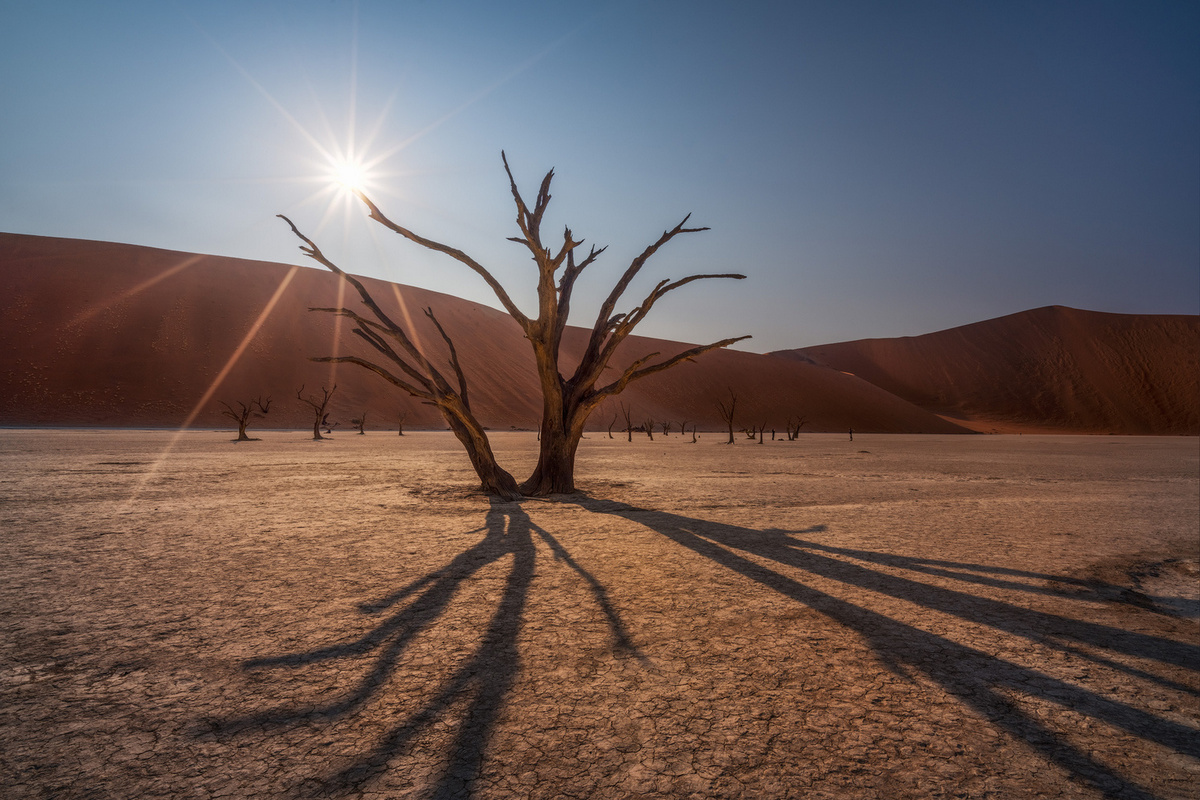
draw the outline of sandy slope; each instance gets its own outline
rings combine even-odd
[[[798,442],[740,446],[588,437],[580,452],[581,495],[497,505],[473,491],[468,462],[448,434],[342,436],[321,444],[296,433],[266,433],[262,442],[235,445],[216,432],[8,431],[0,431],[0,790],[5,798],[183,797],[764,798],[1195,798],[1200,766],[1200,599],[1196,587],[1200,453],[1195,439],[1122,437],[804,436]],[[497,454],[520,474],[536,457],[532,434],[500,433]]]
[[[790,359],[822,364],[855,374],[926,409],[963,420],[982,430],[1059,430],[1067,432],[1194,435],[1200,432],[1200,316],[1107,314],[1053,306],[920,336],[847,342],[774,353]]]
[[[310,356],[372,352],[328,315],[307,312],[308,307],[338,305],[347,286],[323,270],[182,253],[118,244],[0,234],[0,333],[8,351],[0,366],[0,424],[143,426],[224,425],[219,403],[270,395],[275,400],[267,426],[296,427],[311,423],[306,408],[295,399],[296,389],[338,385],[333,417],[345,426],[364,409],[373,427],[395,426],[398,412],[407,411],[409,427],[445,427],[437,413],[356,366],[330,367],[309,362]],[[785,363],[756,354],[723,352],[635,384],[622,397],[638,421],[654,418],[719,427],[716,401],[732,386],[741,396],[741,426],[765,424],[782,431],[789,417],[807,417],[807,430],[865,430],[905,432],[954,432],[962,429],[864,381],[827,368]],[[540,397],[529,348],[516,324],[504,313],[446,295],[369,280],[373,292],[401,319],[412,321],[415,335],[439,359],[444,347],[421,310],[431,306],[453,338],[471,382],[474,408],[484,424],[499,429],[535,427],[540,417]],[[670,357],[691,345],[632,337],[613,361],[616,368],[654,351]],[[564,345],[565,362],[578,358],[583,338],[575,332]],[[598,410],[592,425],[607,427],[618,409],[616,403]]]

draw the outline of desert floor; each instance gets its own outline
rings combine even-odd
[[[232,444],[229,432],[2,430],[0,438],[0,796],[7,798],[539,797],[1175,798],[1200,796],[1200,445],[1195,438],[808,435],[795,442],[719,444],[721,437],[614,440],[592,433],[580,449],[577,495],[499,504],[476,491],[466,458],[448,433],[341,433],[322,443],[295,432],[261,432],[262,441]],[[534,434],[496,434],[496,452],[523,479],[535,457]]]

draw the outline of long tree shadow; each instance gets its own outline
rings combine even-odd
[[[636,522],[701,555],[772,590],[808,606],[861,635],[881,660],[898,674],[922,673],[989,721],[1109,797],[1148,799],[1156,796],[1078,748],[1037,719],[1022,712],[1005,694],[1035,696],[1097,719],[1188,756],[1200,759],[1200,740],[1193,729],[967,645],[927,631],[817,589],[760,561],[896,598],[928,610],[946,614],[1077,655],[1088,656],[1078,645],[1196,671],[1200,662],[1200,647],[1159,637],[1031,609],[998,600],[930,584],[833,557],[842,554],[860,561],[927,574],[932,563],[906,564],[902,558],[887,554],[845,550],[799,539],[784,530],[757,530],[635,507],[623,503],[577,496],[574,501],[590,511],[618,516]],[[982,565],[954,564],[959,571],[988,572]],[[1195,690],[1173,681],[1159,681],[1195,694]],[[1158,677],[1141,670],[1130,670],[1140,677]]]
[[[359,605],[361,613],[380,614],[401,606],[368,632],[354,639],[304,652],[251,659],[243,663],[245,670],[300,669],[326,661],[355,658],[375,653],[369,669],[357,682],[329,701],[277,707],[244,716],[206,720],[196,728],[196,736],[226,738],[267,733],[272,730],[333,722],[360,711],[383,691],[406,651],[420,634],[429,633],[466,582],[487,566],[511,556],[512,561],[498,601],[475,651],[441,682],[434,694],[399,724],[382,733],[372,747],[334,774],[306,781],[296,793],[303,796],[337,796],[357,791],[387,770],[393,759],[410,751],[417,739],[461,707],[454,739],[434,781],[423,793],[428,798],[462,797],[471,795],[471,784],[483,766],[495,724],[522,666],[517,641],[523,622],[535,565],[534,532],[549,545],[556,559],[564,561],[582,578],[609,623],[614,650],[641,658],[604,588],[547,532],[534,525],[518,504],[493,502],[482,528],[483,539],[441,568],[380,599]]]

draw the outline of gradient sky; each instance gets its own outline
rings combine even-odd
[[[102,240],[307,265],[277,213],[287,213],[344,269],[497,304],[482,281],[456,263],[421,250],[369,222],[329,181],[329,155],[373,160],[371,194],[391,218],[475,255],[532,311],[534,273],[522,248],[504,240],[517,231],[499,152],[503,149],[530,199],[546,169],[555,168],[554,199],[543,230],[557,238],[563,226],[609,250],[578,286],[575,323],[590,325],[598,301],[630,259],[686,213],[713,230],[678,239],[651,261],[629,304],[660,279],[698,272],[744,271],[748,281],[693,284],[665,298],[638,333],[697,342],[751,333],[743,349],[762,351],[859,338],[915,335],[1049,304],[1123,313],[1200,313],[1200,5],[1192,2],[623,2],[418,2],[358,0],[8,3],[0,28],[0,231]]]

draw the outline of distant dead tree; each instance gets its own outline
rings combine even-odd
[[[697,443],[697,428],[696,424],[693,424],[692,431],[692,443]]]
[[[376,302],[361,282],[334,264],[287,217],[280,215],[304,243],[300,250],[352,284],[374,319],[344,307],[316,309],[346,317],[358,324],[354,332],[394,366],[384,366],[356,356],[331,356],[314,360],[353,363],[372,371],[405,391],[437,407],[466,450],[485,490],[506,499],[574,491],[575,456],[588,416],[606,399],[619,394],[632,382],[749,337],[743,336],[694,347],[651,364],[658,352],[638,357],[609,382],[597,386],[616,351],[665,294],[697,280],[716,278],[743,279],[741,274],[699,274],[658,282],[638,305],[628,312],[616,313],[616,305],[652,255],[677,236],[708,229],[686,227],[690,214],[633,259],[602,303],[580,358],[568,378],[559,370],[560,348],[577,279],[606,249],[592,246],[587,255],[577,259],[576,250],[583,244],[565,227],[561,246],[553,250],[542,243],[541,226],[549,201],[553,169],[543,178],[532,210],[521,195],[504,153],[502,159],[516,207],[516,221],[521,235],[509,238],[528,249],[537,267],[538,314],[532,318],[520,310],[491,272],[463,251],[421,236],[392,221],[361,191],[355,192],[368,208],[370,218],[416,244],[451,257],[475,272],[486,282],[532,346],[543,399],[538,462],[531,476],[520,485],[497,464],[486,433],[470,408],[466,379],[451,340],[428,308],[425,312],[446,344],[456,385],[452,385],[399,325]]]
[[[398,435],[403,436],[404,434],[403,427],[408,415],[406,412],[398,412]]]
[[[614,413],[614,415],[608,426],[608,438],[613,439],[615,438],[612,431],[618,419],[618,415]]]
[[[668,436],[670,431],[672,428],[672,423],[668,421],[664,421],[661,425],[662,432],[664,437]]]
[[[296,394],[297,399],[309,406],[314,413],[313,440],[320,440],[324,438],[321,433],[322,426],[331,431],[328,419],[329,414],[327,410],[330,400],[337,388],[336,383],[332,389],[326,389],[322,387],[322,396],[319,398],[314,395],[303,396],[304,386],[302,385]]]
[[[651,418],[645,421],[642,426],[644,431],[648,436],[651,441],[653,441],[653,433],[656,422]]]
[[[737,400],[736,394],[729,388],[729,402],[717,401],[719,414],[728,427],[728,437],[727,444],[734,444],[734,435],[735,415]]]
[[[249,420],[253,418],[262,418],[268,413],[271,400],[269,396],[264,404],[260,397],[246,403],[236,401],[239,408],[235,410],[228,403],[220,402],[224,409],[221,413],[236,422],[238,426],[238,435],[236,441],[259,441],[248,436],[246,432]]]
[[[807,417],[802,416],[789,418],[786,428],[787,432],[788,441],[795,441],[799,436],[801,428],[808,423]]]
[[[365,424],[367,416],[367,412],[363,411],[358,418],[351,419],[351,424],[353,425],[358,429],[359,435],[365,435]]]
[[[625,421],[627,437],[627,442],[632,442],[632,434],[633,430],[631,414],[631,409],[623,403],[620,404],[621,412]]]

